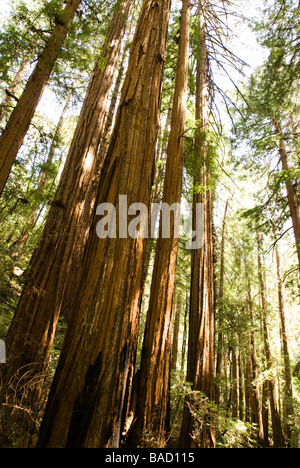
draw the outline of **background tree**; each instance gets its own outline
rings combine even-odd
[[[23,142],[33,116],[41,97],[68,33],[70,23],[73,21],[81,0],[69,0],[64,9],[58,10],[55,16],[55,27],[49,39],[43,52],[39,58],[38,62],[7,124],[0,140],[0,194],[1,194],[19,150]]]
[[[161,447],[165,444],[165,435],[168,425],[169,383],[173,317],[177,258],[178,252],[178,233],[179,214],[175,207],[170,228],[170,235],[167,239],[162,237],[163,227],[163,215],[160,219],[160,235],[157,242],[149,303],[142,353],[140,373],[137,389],[138,395],[138,402],[135,416],[137,420],[132,430],[134,434],[135,444],[143,443],[143,439],[154,438]],[[182,193],[182,186],[184,155],[184,139],[187,97],[190,14],[190,0],[184,0],[182,4],[182,10],[180,22],[180,33],[171,121],[167,152],[167,158],[162,202],[171,207],[180,204]]]

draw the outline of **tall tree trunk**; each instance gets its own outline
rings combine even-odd
[[[239,384],[238,388],[239,402],[239,418],[242,422],[244,419],[244,393],[243,388],[244,390],[243,383],[243,373],[242,364],[241,347],[239,351],[238,364],[238,380]]]
[[[68,0],[65,9],[57,16],[56,25],[49,39],[43,52],[40,56],[36,66],[8,122],[0,140],[0,197],[7,180],[20,148],[23,142],[37,107],[59,55],[68,33],[69,27],[75,16],[77,10],[80,4],[81,0]]]
[[[139,399],[136,414],[136,423],[131,432],[130,439],[135,439],[135,443],[143,443],[144,435],[156,438],[158,445],[163,446],[165,442],[165,434],[169,396],[169,382],[171,349],[172,327],[175,287],[178,246],[178,239],[175,235],[176,229],[175,222],[179,222],[178,216],[174,213],[174,219],[171,225],[169,238],[162,238],[162,215],[160,222],[160,235],[157,241],[156,252],[148,311],[143,345],[140,375],[138,391]],[[175,203],[180,204],[182,192],[183,164],[184,158],[184,137],[186,113],[188,72],[190,11],[190,0],[183,0],[181,19],[180,36],[171,122],[171,127],[168,144],[166,172],[164,181],[163,202],[171,206]]]
[[[300,208],[299,204],[297,191],[290,177],[287,175],[286,182],[286,187],[288,199],[289,208],[292,221],[293,229],[295,240],[297,254],[298,258],[299,269],[300,271]],[[288,155],[282,129],[280,122],[273,118],[273,124],[276,133],[279,137],[279,151],[281,159],[282,169],[285,171],[289,171]]]
[[[232,390],[231,399],[231,404],[232,418],[238,419],[238,382],[237,363],[237,359],[236,352],[235,343],[234,343],[231,349],[232,362],[231,367],[232,365],[231,378],[231,392]]]
[[[59,120],[52,142],[48,155],[47,160],[44,165],[45,169],[42,174],[39,183],[37,190],[38,200],[31,213],[29,216],[28,221],[24,227],[19,238],[13,243],[15,249],[11,256],[15,259],[19,257],[23,249],[27,242],[31,232],[36,223],[40,207],[41,202],[45,189],[48,177],[47,171],[51,166],[53,162],[55,151],[57,147],[62,127],[64,122],[65,116],[70,105],[71,100],[73,93],[72,93],[67,100]]]
[[[220,403],[220,386],[218,381],[221,377],[222,361],[222,354],[223,356],[222,347],[223,347],[222,316],[224,288],[225,259],[225,236],[226,222],[228,207],[228,200],[227,200],[225,208],[222,226],[221,246],[220,259],[220,272],[219,289],[218,298],[219,320],[219,326],[217,346],[216,367],[216,374],[215,397],[215,401],[218,406]]]
[[[176,370],[177,368],[178,348],[179,330],[180,326],[180,317],[182,302],[181,303],[181,298],[178,296],[176,307],[175,317],[174,322],[173,339],[172,348],[171,369],[172,370]]]
[[[250,314],[251,325],[250,338],[251,351],[250,352],[250,395],[251,417],[251,422],[257,425],[258,430],[257,439],[258,443],[262,448],[265,444],[265,437],[263,421],[262,414],[262,410],[260,400],[260,395],[258,383],[258,370],[257,356],[255,336],[254,329],[254,318],[252,296],[251,283],[251,279],[248,270],[247,262],[245,266],[247,281],[247,286],[248,306]]]
[[[58,367],[50,394],[41,430],[39,447],[69,447],[102,448],[119,446],[123,410],[130,391],[138,336],[141,289],[146,242],[140,235],[134,239],[127,237],[123,225],[119,227],[116,238],[97,238],[97,213],[96,209],[86,250],[81,278],[73,308],[77,321],[68,330]],[[170,0],[144,0],[132,45],[128,69],[123,88],[115,125],[100,178],[96,204],[109,203],[121,210],[120,215],[127,214],[127,205],[123,210],[118,196],[127,194],[129,205],[137,202],[144,203],[149,209],[154,161],[159,122],[163,76],[170,11]]]
[[[184,371],[186,362],[187,343],[188,327],[188,316],[189,310],[188,293],[186,293],[185,311],[184,316],[184,325],[183,336],[182,345],[181,362],[181,366],[180,368],[182,373]]]
[[[198,203],[204,203],[204,245],[202,249],[196,249],[192,251],[192,268],[191,279],[189,347],[187,381],[193,382],[193,390],[200,391],[211,401],[214,397],[214,331],[214,274],[213,245],[212,206],[212,195],[209,189],[210,174],[207,165],[207,160],[209,144],[208,140],[209,120],[208,85],[207,71],[208,67],[208,60],[205,31],[205,5],[200,1],[199,8],[199,49],[197,54],[196,121],[199,126],[195,144],[198,164],[201,168],[195,176],[195,188],[200,184],[203,188],[204,193],[195,193],[193,202],[194,206],[194,230],[196,225],[195,218],[195,210]],[[187,398],[185,408],[180,440],[180,446],[189,447],[197,445],[203,448],[215,447],[215,434],[214,425],[208,408],[201,407],[201,415],[200,431],[196,428],[195,423],[189,409],[189,403]]]
[[[262,244],[261,235],[257,232],[258,261],[258,271],[260,290],[262,316],[263,334],[265,357],[267,370],[272,371],[273,366],[269,335],[269,331],[267,307],[266,293],[265,284],[263,276],[263,267],[261,255],[262,249]],[[278,448],[286,446],[285,445],[278,405],[275,380],[271,375],[267,381],[269,393],[272,422],[274,446]]]
[[[276,244],[275,248],[276,262],[278,286],[278,298],[280,321],[280,328],[282,348],[282,354],[284,366],[284,393],[283,406],[284,428],[287,441],[292,446],[296,446],[297,444],[295,432],[295,418],[293,400],[293,394],[292,379],[289,350],[284,307],[283,284],[281,274],[281,266],[278,245]]]
[[[9,383],[15,374],[17,379],[30,379],[44,373],[48,363],[59,316],[62,308],[67,320],[71,321],[70,305],[72,301],[90,228],[98,180],[99,162],[98,150],[109,96],[119,55],[126,22],[125,20],[131,4],[131,0],[124,0],[119,9],[115,11],[106,43],[103,49],[103,55],[107,60],[105,69],[101,71],[97,61],[89,86],[56,195],[49,212],[40,244],[31,261],[27,276],[27,281],[19,301],[7,338],[8,361],[4,374],[1,396],[5,395]],[[37,402],[37,397],[33,388],[33,399]]]
[[[24,60],[15,76],[12,84],[8,90],[6,90],[6,95],[4,100],[0,105],[0,124],[1,124],[3,120],[6,113],[7,108],[14,100],[18,101],[16,94],[24,77],[27,67],[30,64],[25,60]]]
[[[245,422],[250,424],[251,420],[251,387],[252,381],[251,377],[252,373],[251,358],[248,356],[246,359],[245,366],[244,381],[245,385],[244,389],[245,395]],[[250,340],[248,336],[249,345],[250,344]]]

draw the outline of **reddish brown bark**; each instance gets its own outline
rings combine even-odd
[[[250,276],[248,272],[248,266],[249,265],[245,264],[246,276],[248,285],[247,290],[248,308],[250,315],[251,326],[250,337],[250,347],[251,351],[249,359],[249,384],[251,416],[251,422],[255,424],[258,428],[257,439],[259,445],[263,447],[267,438],[266,434],[264,432],[263,416],[262,411],[260,399],[260,394],[259,387],[257,382],[259,369],[258,368],[256,346],[255,336],[253,328],[254,326],[254,318],[252,296],[251,284],[251,280]]]
[[[181,303],[181,299],[179,298],[178,298],[176,306],[176,310],[175,315],[173,332],[172,353],[171,366],[171,370],[176,370],[177,367],[178,349],[179,330],[180,324]]]
[[[95,215],[86,251],[80,285],[73,310],[78,319],[67,335],[42,426],[39,447],[119,447],[123,409],[130,391],[138,334],[141,287],[146,243],[144,238],[131,238],[99,239],[96,234],[97,217]],[[139,201],[149,207],[155,151],[159,122],[162,85],[170,7],[170,0],[144,0],[132,45],[128,69],[123,88],[115,126],[100,179],[96,205],[104,202],[113,204],[119,210],[119,195],[128,194],[128,205]]]
[[[224,285],[225,261],[225,236],[226,222],[228,207],[228,202],[227,200],[225,207],[224,215],[223,219],[222,228],[221,246],[220,259],[220,275],[219,288],[218,299],[219,321],[218,342],[217,341],[216,371],[215,399],[216,404],[219,405],[220,403],[220,390],[218,381],[221,377],[222,365],[223,349],[222,351],[223,343],[223,336],[222,327],[223,319],[222,317]]]
[[[204,5],[200,1],[199,12],[199,47],[197,65],[196,114],[196,121],[199,126],[199,132],[196,139],[196,153],[200,162],[201,170],[195,174],[195,188],[200,184],[203,193],[194,193],[194,212],[197,203],[204,203],[204,241],[203,248],[192,250],[192,267],[190,305],[190,322],[188,364],[187,381],[193,383],[192,389],[200,392],[212,402],[214,395],[214,334],[215,330],[214,313],[214,270],[213,251],[214,247],[212,217],[212,195],[209,189],[210,175],[207,165],[207,160],[209,144],[208,138],[209,122],[208,89],[208,81],[207,74],[208,60],[205,31]],[[214,425],[206,405],[201,403],[201,423],[194,420],[189,408],[189,397],[187,397],[185,408],[180,440],[180,446],[185,447],[197,446],[205,448],[215,447],[215,436]],[[194,230],[196,225],[194,215]]]
[[[283,410],[283,423],[285,435],[289,445],[296,447],[297,445],[297,436],[295,432],[295,417],[293,399],[293,389],[290,358],[287,329],[286,324],[284,301],[283,283],[281,275],[281,265],[278,245],[276,244],[275,248],[278,290],[278,299],[280,322],[281,351],[284,367],[284,387]]]
[[[174,218],[171,222],[170,238],[163,239],[161,235],[157,241],[156,252],[143,347],[138,392],[139,398],[136,413],[136,422],[131,433],[136,437],[135,444],[145,443],[144,437],[154,437],[159,445],[163,446],[165,442],[165,430],[168,425],[167,418],[169,395],[169,383],[173,313],[178,245],[178,239],[175,235],[175,223]],[[164,181],[163,202],[170,206],[181,201],[184,153],[184,137],[186,112],[188,69],[189,35],[190,13],[190,0],[184,0],[182,9],[179,46],[171,122],[171,128],[168,143],[166,171]],[[160,234],[162,234],[162,216],[160,226]]]
[[[286,176],[286,186],[288,202],[293,229],[295,241],[299,267],[300,270],[300,209],[298,197],[297,190],[290,177],[287,173]],[[279,121],[275,119],[272,121],[275,131],[279,138],[279,150],[281,161],[282,166],[282,170],[288,172],[290,168],[288,160],[288,155],[281,125]]]
[[[103,55],[107,60],[106,68],[102,71],[96,63],[72,142],[56,195],[49,212],[40,244],[31,261],[27,276],[27,281],[22,292],[6,341],[9,359],[3,377],[2,399],[8,390],[10,379],[31,379],[34,375],[39,389],[42,383],[42,378],[38,379],[39,373],[42,377],[48,364],[58,320],[62,307],[70,323],[72,316],[70,310],[88,236],[95,199],[99,170],[99,158],[98,149],[106,113],[109,94],[113,81],[125,28],[125,20],[132,0],[124,0],[119,10],[115,12],[106,43],[103,49]],[[38,401],[34,387],[34,402]]]

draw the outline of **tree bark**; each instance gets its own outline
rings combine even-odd
[[[72,310],[77,319],[67,334],[42,425],[39,443],[39,447],[65,447],[102,448],[119,446],[123,410],[130,391],[138,334],[141,288],[146,242],[140,235],[137,239],[126,238],[119,228],[116,238],[99,239],[96,234],[97,216],[95,212],[85,255],[81,279]],[[149,207],[160,112],[162,85],[170,10],[170,0],[144,0],[132,45],[128,69],[123,88],[115,125],[100,178],[97,203],[110,203],[119,210],[119,195],[127,195],[129,205],[138,201]]]
[[[280,329],[282,348],[282,355],[284,366],[284,392],[283,407],[284,429],[286,439],[290,446],[297,446],[295,430],[295,418],[293,400],[293,391],[291,370],[289,349],[287,332],[286,328],[285,311],[284,307],[283,284],[281,274],[281,266],[278,245],[276,244],[275,248],[278,289],[278,299],[280,322]]]
[[[232,362],[231,363],[231,393],[232,391],[231,398],[231,404],[232,418],[237,419],[238,417],[238,380],[237,365],[237,361],[235,343],[231,349]]]
[[[39,374],[43,375],[48,364],[58,320],[61,310],[69,322],[75,320],[71,305],[76,287],[91,223],[99,172],[99,155],[98,150],[110,91],[113,81],[126,24],[125,20],[131,4],[131,0],[124,0],[119,9],[115,12],[103,52],[106,62],[106,68],[102,71],[96,63],[72,142],[56,195],[49,212],[40,244],[31,261],[25,285],[6,340],[8,359],[3,379],[2,398],[8,390],[8,385],[15,374],[17,379],[24,378],[31,379],[34,375],[36,382],[40,381],[36,388],[41,388],[42,379],[36,379]],[[31,398],[37,403],[38,400],[35,387]]]
[[[173,340],[172,349],[171,370],[176,370],[177,368],[178,349],[179,329],[180,325],[180,321],[181,305],[182,305],[180,296],[177,300],[177,301],[175,317],[174,321]]]
[[[129,437],[134,439],[134,444],[145,443],[144,436],[154,437],[160,446],[164,446],[169,396],[169,383],[172,329],[178,246],[178,239],[175,235],[175,213],[174,219],[171,223],[170,238],[162,238],[162,216],[160,222],[160,235],[157,241],[156,252],[148,311],[143,345],[140,375],[138,392],[139,398],[136,414],[136,422]],[[190,11],[190,0],[183,0],[181,19],[180,36],[171,122],[171,127],[168,144],[166,170],[164,182],[163,202],[171,206],[175,203],[181,203],[184,153],[184,137],[186,114],[188,74]]]
[[[4,100],[0,105],[0,124],[1,124],[3,120],[6,113],[7,108],[12,102],[12,101],[17,99],[16,96],[17,93],[26,71],[26,69],[29,64],[26,60],[24,60],[15,76],[12,84],[9,89],[10,90],[6,90],[6,95]]]
[[[48,41],[44,50],[40,56],[36,66],[8,122],[0,140],[0,197],[2,193],[7,180],[20,148],[24,140],[38,104],[41,98],[55,64],[58,58],[68,33],[69,27],[75,16],[77,10],[80,4],[81,0],[69,0],[65,8],[59,15],[61,21],[57,22],[52,34]]]
[[[286,182],[286,187],[288,199],[290,214],[292,222],[294,235],[295,239],[296,249],[298,259],[299,269],[300,271],[300,208],[298,198],[297,191],[295,187],[292,182],[291,178],[287,175]],[[281,161],[283,171],[289,171],[288,155],[282,129],[280,122],[275,119],[274,118],[272,122],[276,133],[279,137],[279,150]]]
[[[126,52],[124,50],[122,57],[115,85],[110,102],[110,106],[106,116],[105,125],[103,133],[101,137],[101,141],[99,151],[99,157],[100,165],[102,166],[104,162],[107,149],[113,126],[113,121],[115,116],[119,94],[120,91],[125,70],[124,64],[126,56]]]
[[[265,285],[263,275],[263,266],[261,257],[262,245],[261,235],[257,232],[258,261],[258,272],[260,289],[261,305],[262,313],[263,335],[266,366],[267,369],[271,374],[273,366],[273,362],[269,337],[269,330],[267,309],[267,305]],[[274,446],[278,448],[286,446],[285,445],[278,405],[275,382],[274,377],[270,376],[267,380],[269,394],[272,422]]]
[[[225,259],[225,236],[226,222],[228,207],[228,200],[227,200],[225,208],[222,226],[221,246],[220,259],[220,274],[219,287],[218,298],[219,320],[219,326],[217,346],[216,367],[216,374],[215,397],[215,401],[218,406],[220,403],[220,388],[218,382],[221,376],[222,364],[222,346],[223,348],[222,316],[224,288]]]
[[[258,370],[257,356],[255,336],[254,329],[254,318],[252,296],[251,284],[251,280],[250,276],[248,272],[248,267],[245,262],[245,267],[248,286],[247,288],[248,302],[248,306],[250,314],[251,325],[250,338],[250,350],[251,348],[250,357],[250,395],[251,417],[251,422],[257,425],[258,430],[257,437],[258,444],[262,447],[265,445],[265,437],[260,398],[260,394],[258,384],[257,382],[258,378]]]
[[[212,401],[214,397],[214,327],[214,279],[212,205],[212,196],[209,186],[210,176],[207,166],[207,160],[209,145],[208,139],[209,121],[208,86],[207,70],[208,64],[205,29],[205,11],[203,2],[199,4],[199,47],[197,61],[196,110],[196,121],[199,126],[199,131],[197,135],[195,144],[197,157],[201,167],[199,172],[195,174],[195,187],[200,184],[204,193],[195,193],[193,201],[194,209],[194,216],[193,227],[194,231],[196,226],[195,217],[195,208],[198,203],[204,203],[204,245],[202,249],[192,250],[192,263],[190,305],[190,321],[187,381],[193,383],[193,390],[199,391]],[[215,436],[214,425],[208,410],[205,406],[201,408],[201,430],[196,429],[195,423],[189,409],[189,401],[187,396],[179,445],[185,447],[198,446],[202,448],[215,447]]]

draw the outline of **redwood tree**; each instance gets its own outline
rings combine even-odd
[[[137,389],[138,401],[135,418],[136,422],[132,430],[131,437],[136,445],[143,443],[143,437],[154,437],[161,447],[165,442],[165,432],[167,419],[169,395],[169,381],[173,314],[177,258],[178,252],[178,238],[175,234],[176,230],[175,222],[179,220],[174,212],[174,217],[171,223],[170,235],[167,239],[162,237],[162,215],[160,221],[160,235],[157,241],[156,252],[148,311],[143,346],[139,381]],[[180,204],[182,192],[182,186],[184,151],[184,137],[186,113],[189,47],[190,0],[184,0],[181,17],[180,36],[171,122],[171,128],[168,142],[166,171],[164,181],[163,202],[171,206],[175,203]]]
[[[208,58],[205,28],[205,7],[204,2],[199,2],[199,46],[197,56],[196,101],[196,122],[199,127],[196,136],[196,155],[198,161],[194,178],[195,191],[193,199],[194,211],[194,230],[196,226],[196,203],[204,203],[204,243],[203,248],[192,250],[192,259],[190,299],[190,321],[187,380],[193,384],[192,389],[200,392],[210,400],[213,400],[214,392],[214,274],[213,247],[212,200],[212,194],[209,188],[210,180],[210,174],[208,162],[209,140],[208,141],[209,121],[208,82]],[[215,446],[215,437],[213,425],[209,412],[205,405],[201,408],[201,427],[198,431],[197,424],[194,420],[189,408],[189,396],[187,396],[180,440],[180,446],[186,447],[197,446],[208,448]]]
[[[101,156],[98,151],[110,93],[117,65],[126,24],[126,19],[132,0],[124,0],[115,11],[102,53],[107,62],[103,70],[96,62],[86,96],[54,201],[51,206],[47,219],[40,244],[33,257],[26,275],[27,280],[22,292],[6,341],[8,354],[8,360],[3,376],[1,398],[7,398],[11,393],[9,386],[13,379],[18,380],[22,379],[23,384],[34,377],[39,389],[42,381],[36,378],[39,374],[43,375],[48,363],[58,320],[64,302],[64,314],[68,313],[78,278],[91,221],[99,174]],[[36,388],[32,388],[33,394],[28,400],[29,404],[37,402]],[[75,315],[75,311],[66,315],[70,323]]]
[[[263,273],[262,250],[262,244],[261,235],[257,232],[258,262],[259,292],[260,292],[261,302],[262,329],[264,345],[265,361],[266,370],[270,373],[273,367],[273,359],[271,350],[269,334],[268,313],[267,306],[266,287]],[[266,384],[268,388],[271,413],[272,424],[274,444],[275,448],[283,448],[285,444],[280,416],[276,388],[275,378],[271,375],[267,379]]]
[[[133,239],[126,237],[123,226],[118,230],[116,238],[98,238],[96,232],[98,218],[95,211],[85,255],[81,279],[72,313],[78,318],[68,332],[50,394],[41,430],[39,447],[119,447],[122,413],[125,412],[131,385],[138,333],[140,303],[146,240],[140,236]],[[96,204],[110,203],[117,209],[122,209],[119,205],[119,195],[128,195],[128,205],[139,201],[149,207],[160,112],[162,85],[171,0],[144,0],[131,49],[129,65],[124,84],[115,124],[101,176]],[[123,208],[127,213],[127,205]]]

